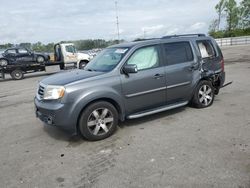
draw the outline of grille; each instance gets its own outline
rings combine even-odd
[[[40,98],[40,100],[44,98],[44,94],[45,86],[43,86],[40,84],[38,88],[37,94],[38,98],[39,100]]]

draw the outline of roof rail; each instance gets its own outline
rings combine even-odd
[[[185,34],[181,35],[175,35],[163,36],[162,39],[174,38],[181,37],[188,37],[195,36],[200,37],[204,37],[207,35],[203,34]]]

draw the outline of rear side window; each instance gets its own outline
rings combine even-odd
[[[205,40],[207,41],[199,41],[197,42],[201,55],[202,58],[215,57],[216,55],[216,53],[212,44],[211,41]]]
[[[180,42],[176,43],[170,43],[164,44],[164,49],[166,56],[168,64],[168,65],[172,65],[187,62],[192,61],[194,57],[193,58],[193,53],[189,42]]]
[[[29,52],[25,49],[18,49],[18,53],[23,54],[27,54]]]

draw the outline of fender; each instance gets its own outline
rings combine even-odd
[[[76,126],[77,126],[78,120],[83,110],[91,103],[95,101],[101,100],[112,101],[115,103],[115,107],[118,108],[119,113],[120,117],[119,117],[122,122],[125,118],[125,110],[124,105],[122,101],[121,95],[111,88],[99,87],[101,88],[93,88],[95,89],[82,94],[78,99],[74,101],[70,110],[70,116],[71,116],[73,121],[72,123]],[[105,93],[105,95],[102,94]]]

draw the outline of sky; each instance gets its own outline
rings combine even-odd
[[[99,38],[108,40],[113,39],[117,39],[116,14],[115,7],[115,0],[24,0],[0,0],[0,44],[7,43],[35,42],[40,41],[44,43],[55,42],[66,40],[93,39]],[[207,33],[209,25],[212,20],[216,18],[215,6],[219,0],[190,0],[188,1],[180,0],[118,0],[118,10],[120,33],[120,38],[127,40],[131,40],[145,36],[146,38],[159,37],[166,35],[189,33]]]

